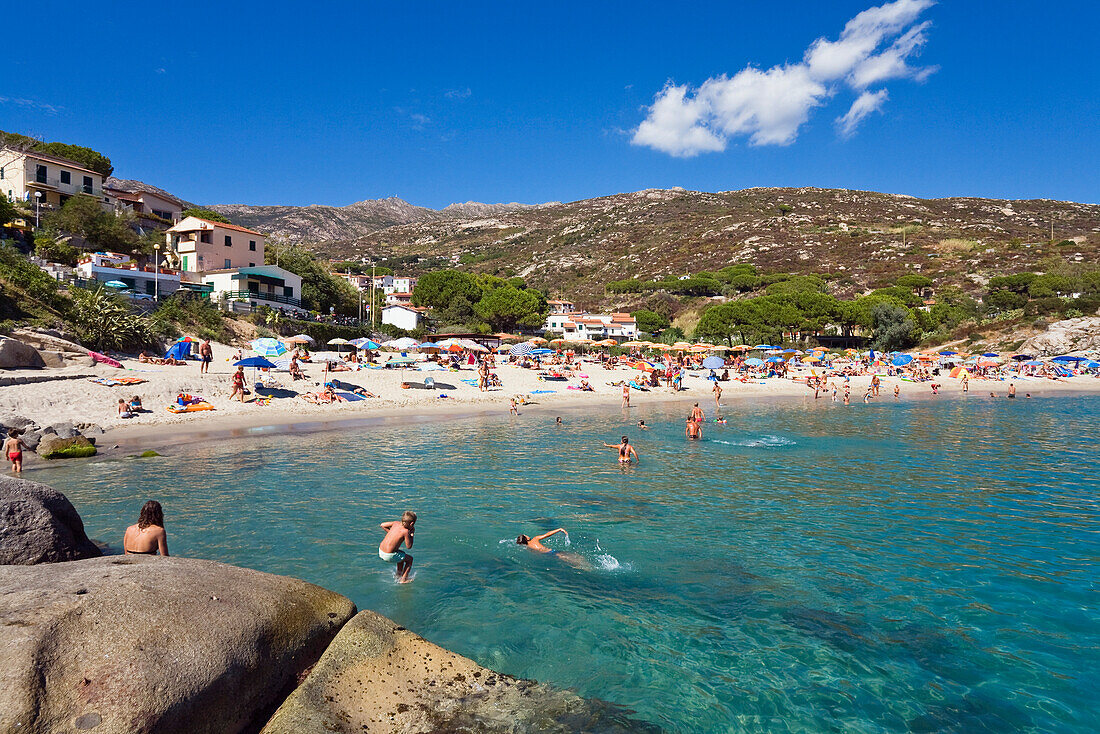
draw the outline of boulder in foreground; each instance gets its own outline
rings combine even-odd
[[[81,519],[73,506],[63,494],[46,485],[11,477],[0,476],[0,565],[30,565],[93,558],[101,555],[99,548],[87,538]]]
[[[281,706],[260,734],[298,734],[313,732],[331,734],[411,732],[656,732],[658,728],[630,718],[622,710],[527,680],[501,675],[429,642],[374,612],[362,611],[342,629],[302,685]]]
[[[342,625],[356,612],[353,602],[340,595],[298,580],[201,560],[139,556],[115,556],[55,565],[0,567],[0,731],[34,733],[91,731],[95,734],[231,734],[256,728],[304,670],[317,659]]]

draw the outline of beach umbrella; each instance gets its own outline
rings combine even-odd
[[[1026,361],[1034,359],[1033,355],[1020,354],[1016,354],[1011,358],[1015,361]]]
[[[1023,363],[1028,366],[1043,366],[1043,361],[1033,359]]]
[[[764,361],[767,363],[781,363],[785,361],[782,357],[778,356],[773,356]]]
[[[941,356],[954,356],[958,355],[958,352],[952,351],[942,351],[938,353]]]
[[[187,342],[191,342],[198,341],[193,337],[189,336],[185,336],[177,339],[176,343]]]
[[[348,345],[352,343],[345,339],[341,338],[330,339],[326,344],[337,347],[337,351],[339,354],[339,347],[343,345]]]
[[[1052,361],[1058,363],[1078,363],[1086,360],[1086,358],[1082,357],[1067,355],[1063,355],[1052,358]]]
[[[306,334],[299,334],[282,340],[287,343],[302,344],[312,344],[315,342],[314,338]]]
[[[248,367],[268,369],[272,369],[277,367],[276,364],[261,356],[252,356],[233,363],[234,366]]]
[[[764,361],[758,358],[754,357],[745,360],[745,364],[751,366],[760,366],[764,364]]]
[[[547,344],[547,339],[540,337],[535,337],[527,341],[529,341],[534,344]]]
[[[725,363],[723,359],[719,357],[708,357],[703,360],[703,367],[707,369],[719,369],[725,366]]]
[[[383,343],[385,346],[397,349],[402,351],[416,347],[420,344],[416,340],[409,337],[403,337],[391,340]]]
[[[767,350],[778,349],[779,347],[772,345],[762,344],[758,344],[750,349],[757,350]]]
[[[692,349],[693,345],[686,342],[680,341],[673,344],[671,348],[679,350],[683,350]]]
[[[980,356],[987,357],[998,357],[999,355],[998,353],[986,352],[988,353],[984,353]]]
[[[540,348],[534,349],[529,353],[536,356],[543,356],[553,354],[553,350],[544,348]]]
[[[431,349],[441,349],[440,345],[432,342],[421,342],[418,347],[420,350]]]
[[[594,342],[593,346],[616,346],[618,343],[613,339],[605,339],[600,341]]]
[[[620,346],[627,347],[641,347],[648,346],[649,342],[635,340],[622,343]]]
[[[251,350],[264,357],[276,357],[280,356],[288,351],[286,345],[274,338],[259,338],[252,341],[250,345]]]
[[[535,350],[535,348],[533,344],[529,342],[523,342],[512,346],[507,350],[510,355],[515,356],[520,356],[529,354]]]
[[[905,354],[900,354],[893,358],[891,364],[895,366],[904,366],[910,364],[913,360],[913,356]]]
[[[351,341],[350,344],[361,350],[377,350],[381,347],[379,344],[365,337],[361,337]]]
[[[115,280],[104,282],[104,286],[109,288],[116,289],[126,289],[130,287],[127,284],[121,281]]]

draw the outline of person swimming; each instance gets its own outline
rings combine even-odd
[[[649,427],[646,425],[644,420],[639,420],[637,425],[639,429],[644,430],[648,430]]]
[[[145,503],[140,511],[138,523],[128,527],[124,534],[123,543],[124,554],[130,555],[159,555],[169,557],[162,505],[153,499]]]
[[[641,462],[634,448],[630,444],[627,436],[622,436],[620,445],[606,444],[605,442],[603,445],[608,448],[618,449],[619,455],[619,460],[620,464],[629,464],[632,460]]]
[[[516,544],[525,546],[530,550],[541,553],[551,555],[576,568],[584,570],[591,570],[591,565],[583,556],[573,553],[557,551],[546,546],[541,542],[558,533],[565,533],[568,539],[568,534],[563,527],[531,538],[523,533],[516,538]]]

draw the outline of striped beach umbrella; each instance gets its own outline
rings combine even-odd
[[[510,347],[508,351],[509,355],[516,356],[520,356],[529,354],[536,348],[531,342],[521,342],[523,343],[516,344]]]
[[[251,350],[264,357],[277,357],[285,354],[288,350],[285,344],[273,338],[259,338],[252,341],[250,345]]]

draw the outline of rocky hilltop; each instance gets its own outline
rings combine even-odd
[[[902,272],[921,272],[940,283],[977,291],[990,275],[1041,268],[1045,258],[1090,263],[1100,259],[1100,205],[1044,200],[1001,200],[966,197],[932,199],[854,190],[809,188],[759,188],[713,193],[675,189],[637,191],[575,202],[537,205],[465,203],[435,210],[414,206],[398,198],[362,202],[346,207],[287,207],[213,206],[236,222],[306,244],[322,255],[341,258],[425,260],[424,268],[446,263],[476,271],[523,276],[534,285],[590,301],[602,297],[605,282],[627,278],[660,278],[750,261],[763,271],[832,273],[838,296],[885,285]]]
[[[446,220],[484,217],[531,208],[523,204],[487,204],[475,202],[452,204],[440,210],[417,206],[397,197],[383,199],[367,200],[341,207],[323,205],[295,206],[212,205],[208,207],[222,214],[238,224],[283,237],[295,242],[341,245],[398,225]]]

